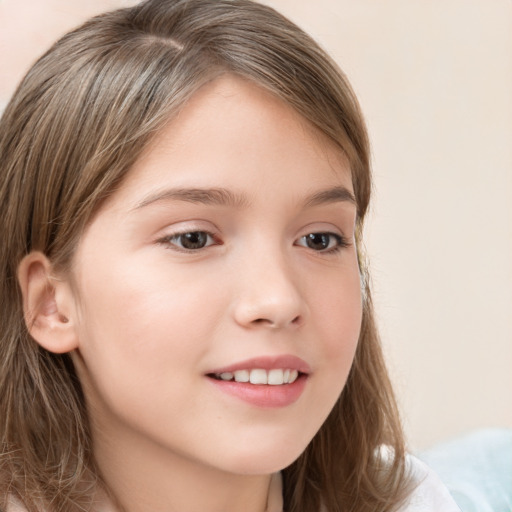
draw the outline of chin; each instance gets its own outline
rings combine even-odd
[[[248,475],[254,475],[271,474],[282,470],[291,464],[302,454],[307,446],[302,444],[300,446],[284,445],[276,446],[275,444],[271,446],[263,446],[255,444],[252,449],[238,455],[234,454],[230,459],[224,458],[221,463],[225,470],[232,473]]]

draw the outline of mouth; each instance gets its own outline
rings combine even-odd
[[[208,377],[218,380],[225,381],[232,381],[240,383],[249,383],[255,385],[267,385],[276,386],[290,384],[294,383],[298,378],[305,375],[305,374],[295,369],[284,369],[276,368],[268,370],[259,368],[253,369],[243,369],[230,372],[212,373],[208,374]]]
[[[293,355],[279,355],[258,357],[215,369],[205,375],[215,388],[228,395],[233,396],[253,406],[266,409],[271,408],[287,407],[297,401],[303,393],[311,374],[311,367],[303,360]]]

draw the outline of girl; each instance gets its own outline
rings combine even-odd
[[[56,43],[30,70],[4,112],[0,129],[2,251],[0,410],[1,414],[0,509],[10,511],[246,511],[293,512],[457,510],[435,476],[405,453],[402,433],[374,322],[361,234],[371,188],[367,133],[358,103],[344,75],[308,36],[273,10],[248,0],[149,0],[139,5],[94,18]]]

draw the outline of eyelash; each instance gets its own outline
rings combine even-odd
[[[223,244],[217,239],[213,233],[203,230],[190,230],[176,233],[165,237],[157,241],[160,243],[167,246],[172,246],[173,249],[182,252],[190,253],[200,251],[198,250],[204,249],[214,244],[219,245]],[[176,243],[180,240],[187,235],[205,235],[207,239],[211,242],[206,245],[192,249],[181,246]]]
[[[222,242],[218,240],[213,233],[203,230],[189,230],[170,235],[158,240],[158,243],[168,246],[172,246],[172,249],[182,252],[191,253],[199,251],[213,245],[222,245]],[[299,238],[294,244],[303,247],[308,248],[316,252],[323,254],[334,254],[351,245],[348,239],[339,234],[325,231],[309,233]],[[189,248],[183,247],[183,242],[182,238],[187,235],[194,235],[195,238],[202,236],[206,236],[206,244],[195,248]],[[313,241],[313,237],[319,237],[317,236],[329,237],[328,247],[317,251],[308,245],[308,238]],[[330,247],[332,239],[335,239],[335,245]],[[305,244],[298,243],[303,240]],[[181,245],[177,244],[181,239]]]
[[[303,236],[299,238],[299,241],[305,240],[307,244],[308,236],[311,241],[315,237],[324,237],[326,236],[330,238],[327,248],[317,251],[311,247],[307,245],[303,245],[296,242],[296,244],[313,250],[320,253],[325,254],[331,254],[339,252],[341,250],[350,246],[350,243],[347,238],[339,234],[331,232],[323,232],[313,232]],[[336,243],[333,247],[329,247],[331,240],[334,239]]]

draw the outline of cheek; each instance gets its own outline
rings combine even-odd
[[[82,293],[81,321],[79,326],[82,367],[80,377],[85,386],[89,400],[97,412],[97,419],[112,413],[130,423],[166,421],[170,425],[172,421],[172,411],[185,411],[189,405],[186,399],[196,384],[195,375],[191,370],[198,367],[203,356],[207,351],[207,333],[216,320],[214,308],[207,308],[204,302],[212,298],[175,276],[172,286],[161,276],[146,271],[143,276],[135,271],[128,272],[119,267],[107,276],[88,274],[91,278],[81,283]],[[164,410],[166,404],[170,410]]]
[[[105,375],[117,376],[122,381],[157,380],[172,371],[178,374],[198,360],[207,348],[204,341],[208,339],[208,334],[217,321],[216,309],[211,306],[217,301],[211,294],[206,293],[204,284],[192,282],[184,276],[164,276],[161,272],[151,271],[145,266],[134,264],[127,268],[118,267],[107,275],[88,273],[89,278],[81,283],[81,295],[80,350],[90,372],[99,380]],[[141,273],[138,268],[146,268]]]
[[[105,333],[116,339],[122,332],[127,332],[131,335],[122,344],[132,343],[136,349],[139,343],[146,348],[153,338],[149,334],[161,331],[163,337],[172,338],[173,332],[198,327],[190,321],[193,316],[197,319],[198,312],[204,311],[205,291],[208,288],[203,279],[191,279],[185,272],[165,273],[166,267],[161,265],[152,265],[136,259],[120,266],[118,262],[102,266],[114,270],[107,273],[95,272],[84,272],[88,277],[80,283],[83,308],[83,324],[95,325]]]
[[[309,333],[307,339],[316,364],[311,378],[308,399],[304,403],[304,410],[302,416],[301,431],[304,447],[316,433],[328,416],[343,390],[352,365],[360,333],[362,314],[362,301],[358,269],[355,265],[353,270],[333,273],[325,280],[318,276],[310,290]]]
[[[319,417],[326,418],[343,390],[354,360],[360,333],[362,317],[362,295],[358,267],[354,265],[354,269],[326,282],[324,288],[324,293],[318,294],[313,306],[315,309],[312,313],[321,344],[320,365],[321,378],[317,380],[318,386],[314,391],[317,398],[315,402]]]
[[[323,288],[318,287],[314,299],[310,302],[312,310],[312,316],[318,328],[323,334],[325,357],[344,366],[351,363],[356,347],[360,332],[362,316],[362,295],[358,268],[355,264],[350,270],[330,279],[325,279]]]

